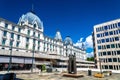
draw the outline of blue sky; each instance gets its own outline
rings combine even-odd
[[[43,22],[44,24],[44,33],[49,36],[54,37],[56,32],[56,30],[60,30],[63,40],[64,40],[66,36],[70,36],[72,39],[75,45],[79,46],[81,45],[81,41],[82,42],[86,43],[87,53],[92,53],[92,46],[91,34],[93,30],[93,26],[100,23],[120,18],[120,0],[0,0],[0,17],[4,18],[10,21],[17,23],[21,15],[26,13],[30,11],[31,9],[32,4],[34,4],[34,11]]]

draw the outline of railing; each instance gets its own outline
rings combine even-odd
[[[40,65],[45,64],[46,65],[50,65],[51,62],[47,61],[35,61],[36,66],[38,63]]]

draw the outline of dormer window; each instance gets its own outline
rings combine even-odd
[[[21,32],[21,28],[18,28],[18,32],[20,33]]]
[[[8,24],[6,22],[5,26],[6,30],[8,28]]]
[[[34,29],[36,28],[36,24],[33,25]]]
[[[12,30],[16,29],[15,28],[15,26],[12,26]]]
[[[36,28],[43,30],[43,23],[38,16],[31,12],[29,12],[27,13],[22,15],[19,20],[18,24],[21,25],[29,25],[27,24],[33,25],[33,29],[37,29]]]
[[[21,22],[21,24],[22,26],[24,22]]]

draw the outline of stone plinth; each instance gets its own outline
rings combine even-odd
[[[63,76],[70,77],[78,78],[79,77],[84,77],[84,75],[82,74],[74,74],[64,73]]]

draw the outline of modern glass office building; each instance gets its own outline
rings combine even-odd
[[[94,26],[93,37],[94,54],[95,59],[96,67],[100,68],[100,62],[101,64],[101,68],[104,69],[119,70],[120,70],[120,19],[116,19],[116,20],[111,21],[99,24]]]
[[[7,70],[8,68],[8,67],[13,70],[28,69],[28,70],[32,68],[32,64],[34,64],[34,67],[40,68],[43,64],[50,66],[51,65],[54,67],[67,67],[67,63],[69,54],[76,54],[76,62],[78,67],[83,67],[94,66],[93,62],[90,62],[86,61],[86,53],[84,48],[79,48],[73,45],[72,39],[68,36],[64,39],[66,40],[62,40],[62,37],[60,31],[57,31],[54,38],[44,35],[44,30],[43,23],[39,17],[34,13],[33,12],[29,12],[27,13],[22,15],[19,19],[18,23],[16,24],[7,20],[0,18],[0,70]],[[11,66],[8,65],[11,64]]]

